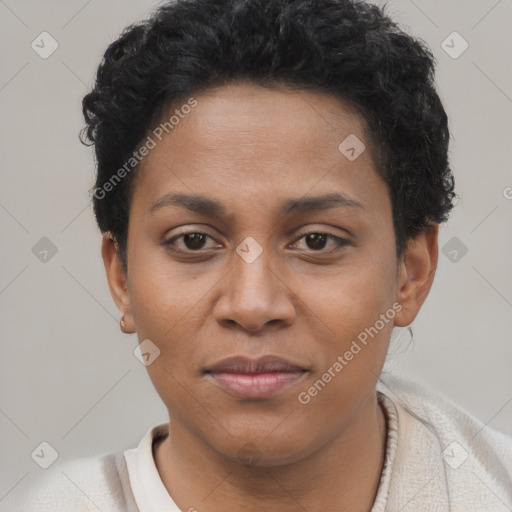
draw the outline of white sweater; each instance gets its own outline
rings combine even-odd
[[[371,512],[512,512],[512,437],[493,430],[453,404],[415,384],[387,376],[378,383],[379,398],[386,412],[388,433],[385,462],[376,499]],[[167,432],[168,424],[161,424],[150,429],[137,447],[122,452],[57,464],[46,471],[34,487],[10,493],[0,504],[1,512],[153,512],[180,512],[160,479],[152,454],[153,440]]]

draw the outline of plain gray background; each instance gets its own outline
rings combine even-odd
[[[21,493],[42,470],[31,458],[31,453],[44,440],[59,452],[59,461],[134,447],[150,427],[167,419],[166,411],[147,377],[146,369],[132,354],[138,340],[119,331],[119,316],[108,289],[100,254],[101,239],[88,202],[88,190],[93,185],[94,164],[91,150],[81,146],[76,135],[82,127],[81,100],[92,84],[102,53],[126,25],[146,15],[158,3],[147,0],[0,1],[0,31],[2,39],[2,65],[0,71],[0,103],[2,118],[0,193],[0,226],[2,237],[0,276],[0,315],[2,342],[0,365],[0,501],[9,492]],[[511,98],[512,0],[406,0],[389,2],[388,12],[407,30],[426,41],[437,58],[437,84],[449,117],[452,136],[451,161],[460,200],[448,224],[441,229],[440,248],[448,244],[445,255],[441,251],[437,276],[431,293],[414,325],[414,342],[406,352],[408,333],[402,333],[388,366],[393,372],[408,375],[449,398],[493,428],[512,434],[512,249]],[[30,45],[45,30],[58,42],[58,50],[43,60]],[[50,239],[58,251],[44,263],[32,251],[43,236]],[[457,31],[469,45],[465,52],[453,59],[465,43],[452,32]],[[451,45],[451,57],[441,45]],[[461,257],[462,243],[468,251]]]

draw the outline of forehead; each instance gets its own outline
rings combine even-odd
[[[308,91],[273,88],[269,89],[250,84],[237,84],[217,88],[195,96],[196,106],[192,109],[180,109],[180,105],[174,105],[162,118],[164,124],[175,113],[173,128],[158,138],[153,130],[149,134],[156,143],[141,164],[135,193],[148,209],[165,193],[176,191],[185,193],[228,198],[243,205],[255,198],[268,201],[300,196],[313,192],[317,195],[338,191],[364,203],[365,196],[382,193],[383,182],[376,172],[365,130],[365,121],[356,109],[331,95]]]
[[[174,141],[168,136],[169,147],[186,144],[186,149],[194,149],[200,152],[221,151],[239,159],[253,156],[252,152],[257,149],[265,150],[263,157],[294,156],[298,157],[318,158],[321,151],[329,151],[334,143],[345,134],[356,133],[363,139],[365,126],[364,119],[352,105],[345,103],[331,95],[316,92],[278,88],[265,88],[252,84],[242,83],[212,89],[198,96],[196,100],[198,104],[190,114],[186,115],[172,131]]]

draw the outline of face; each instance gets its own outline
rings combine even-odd
[[[130,206],[127,261],[126,291],[117,293],[117,301],[141,341],[150,340],[161,353],[147,368],[155,387],[169,411],[170,421],[232,461],[248,453],[264,464],[273,465],[305,458],[340,435],[353,421],[374,391],[383,364],[393,324],[407,324],[406,311],[414,315],[417,310],[401,296],[409,280],[406,266],[397,261],[390,199],[386,185],[375,170],[363,118],[349,105],[327,95],[303,91],[295,92],[243,84],[222,87],[196,96],[197,105],[161,140],[149,133],[156,145],[142,161]]]

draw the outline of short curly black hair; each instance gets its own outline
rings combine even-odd
[[[284,87],[328,93],[349,102],[361,112],[366,122],[372,155],[379,173],[388,185],[392,206],[397,255],[403,255],[407,242],[433,223],[445,222],[454,204],[454,181],[448,160],[449,133],[447,116],[435,88],[434,77],[435,59],[424,42],[405,33],[385,12],[385,8],[357,0],[178,0],[159,6],[148,19],[130,26],[107,49],[99,66],[94,87],[83,99],[83,111],[87,126],[81,132],[82,143],[95,145],[97,176],[92,196],[96,219],[101,232],[109,231],[118,242],[120,258],[126,268],[126,250],[130,201],[137,167],[112,187],[112,177],[126,162],[166,109],[209,88],[244,81],[267,87]]]

